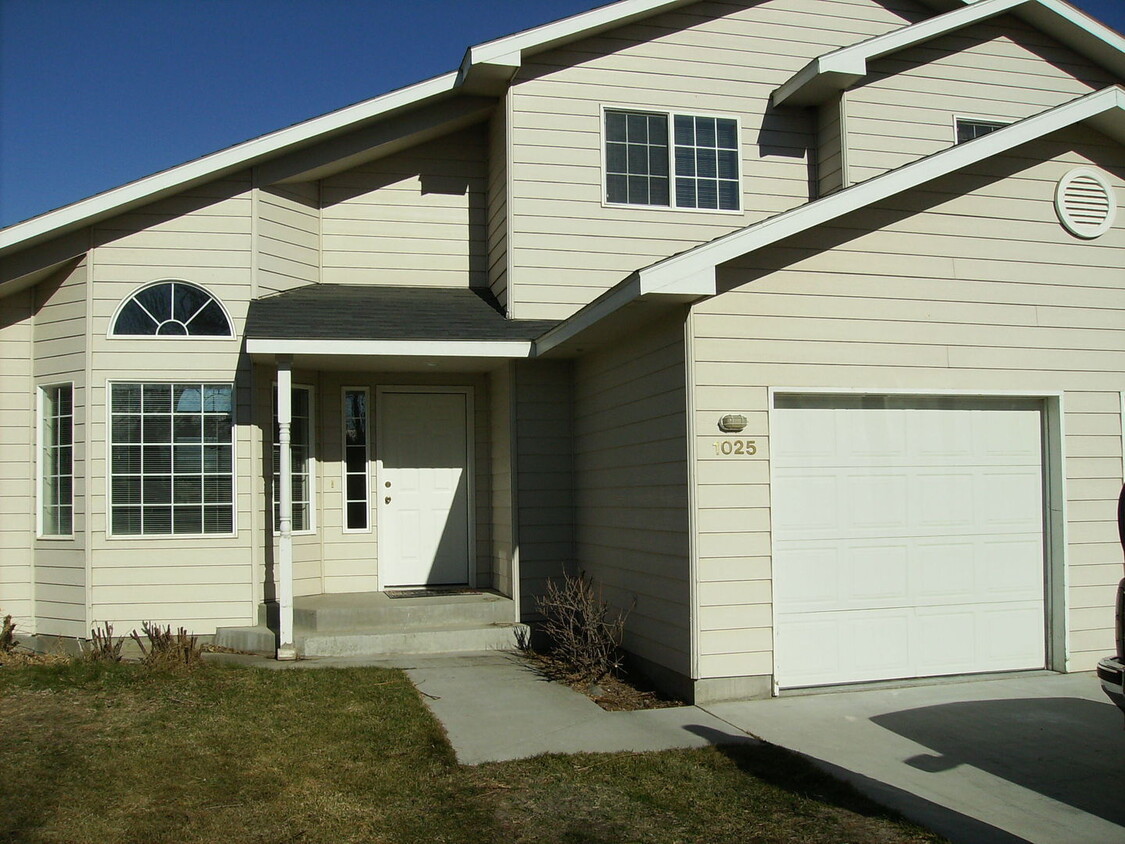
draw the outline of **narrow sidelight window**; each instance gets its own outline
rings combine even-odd
[[[343,421],[345,520],[345,529],[349,531],[366,531],[369,527],[369,454],[368,421],[369,392],[365,389],[348,389],[344,391],[343,408]]]
[[[311,388],[293,387],[292,392],[291,451],[292,457],[290,477],[293,515],[292,530],[306,532],[313,531],[312,515],[311,450],[312,439]],[[277,399],[275,386],[273,408],[274,431],[273,460],[273,486],[274,530],[280,530],[280,461],[279,430],[277,420]]]
[[[41,444],[40,467],[40,536],[69,537],[73,532],[73,385],[65,384],[41,388],[40,397]]]

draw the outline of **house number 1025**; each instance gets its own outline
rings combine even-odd
[[[715,455],[734,456],[752,456],[758,454],[755,440],[739,440],[718,440],[714,441]]]

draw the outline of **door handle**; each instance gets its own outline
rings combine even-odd
[[[391,498],[390,496],[386,496],[385,499],[385,503],[387,504],[391,503]]]

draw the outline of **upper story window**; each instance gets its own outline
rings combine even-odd
[[[137,291],[122,304],[113,322],[111,336],[170,336],[231,337],[233,333],[230,321],[218,300],[201,287],[184,281],[158,281]]]
[[[1006,123],[994,121],[965,118],[957,118],[955,122],[956,128],[956,143],[960,144],[995,131],[1007,125]]]
[[[606,109],[605,114],[605,198],[607,203],[727,211],[740,211],[739,139],[738,124],[734,118]]]

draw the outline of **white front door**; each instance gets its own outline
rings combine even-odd
[[[469,583],[470,550],[469,391],[400,388],[380,389],[377,402],[377,521],[380,579],[384,587],[420,586]]]
[[[788,406],[779,405],[771,415],[775,600],[777,625],[776,673],[779,684],[788,687],[1045,667],[1045,641],[1043,474],[1040,407],[1032,403],[989,404],[964,401],[887,400],[884,408],[865,407],[858,401],[789,397]]]

